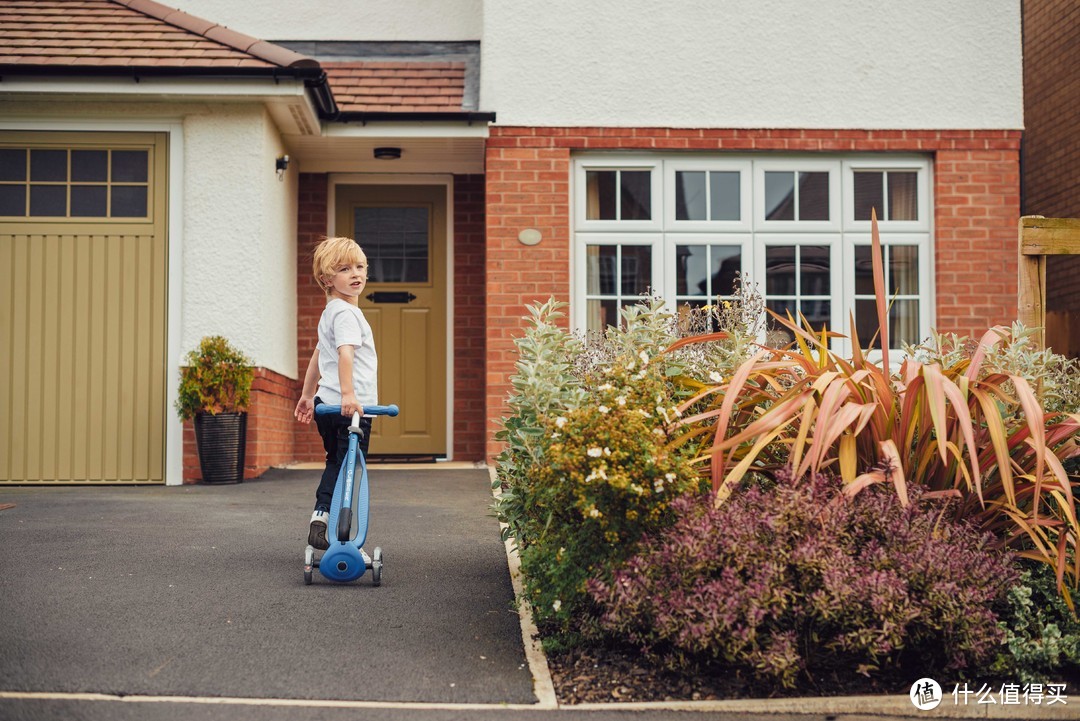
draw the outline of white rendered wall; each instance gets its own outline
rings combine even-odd
[[[224,335],[257,364],[293,378],[297,377],[296,342],[296,215],[297,173],[294,165],[279,182],[275,170],[275,158],[285,152],[273,122],[261,105],[214,105],[207,112],[184,117],[185,155],[182,347],[193,349],[204,335]]]
[[[499,125],[795,128],[1014,129],[1023,127],[1020,0],[684,0],[658,3],[653,0],[487,0],[484,5],[480,108],[497,111]]]
[[[483,0],[258,0],[168,0],[167,5],[245,34],[268,40],[459,41],[478,40],[481,34]]]

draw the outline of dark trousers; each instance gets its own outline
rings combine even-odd
[[[330,510],[334,490],[339,472],[348,452],[349,436],[348,428],[352,419],[337,413],[327,415],[315,415],[316,424],[326,452],[325,467],[316,494],[315,510]],[[360,422],[361,432],[357,450],[367,456],[370,438],[371,418],[361,417]],[[315,407],[324,402],[317,396],[314,400]]]

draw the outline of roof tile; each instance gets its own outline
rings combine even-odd
[[[402,61],[322,62],[340,110],[349,112],[461,112],[465,86],[465,64],[460,62],[412,62]]]

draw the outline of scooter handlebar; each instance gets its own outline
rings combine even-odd
[[[388,405],[379,405],[363,406],[363,414],[372,416],[377,415],[384,415],[393,417],[399,415],[399,410],[398,406],[394,404]],[[341,414],[341,405],[318,404],[315,409],[315,413],[319,415]]]

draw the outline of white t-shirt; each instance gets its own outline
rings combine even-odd
[[[358,403],[362,405],[378,405],[377,388],[377,358],[372,330],[359,308],[338,298],[328,301],[318,324],[318,345],[320,379],[317,394],[326,404],[339,405],[342,397],[338,369],[338,349],[344,345],[354,345],[353,374],[353,387]]]

